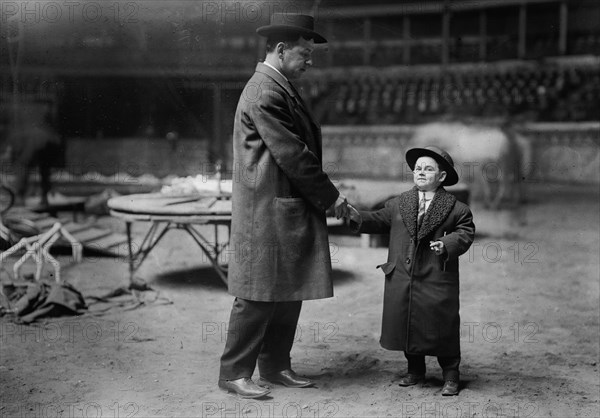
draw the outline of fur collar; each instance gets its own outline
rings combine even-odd
[[[420,240],[426,237],[438,228],[445,220],[453,208],[456,201],[456,198],[442,187],[437,190],[424,217],[423,221],[419,230],[417,232],[417,223],[419,200],[418,190],[416,186],[400,195],[399,209],[404,223],[410,235],[413,239]]]

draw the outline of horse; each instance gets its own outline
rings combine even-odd
[[[512,129],[505,127],[480,124],[467,124],[460,122],[433,122],[417,127],[409,143],[411,147],[424,147],[430,145],[438,146],[448,152],[454,160],[455,166],[461,180],[473,186],[474,198],[482,198],[485,207],[494,210],[498,209],[503,201],[508,201],[513,207],[520,205],[522,198],[522,182],[525,176],[524,169],[528,164],[531,153],[528,140]]]

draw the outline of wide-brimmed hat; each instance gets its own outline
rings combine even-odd
[[[297,34],[306,39],[313,39],[315,43],[326,43],[327,41],[323,36],[314,31],[314,19],[312,16],[308,15],[292,13],[274,13],[271,17],[270,24],[265,26],[259,27],[256,31],[259,35],[267,37],[271,35],[280,34]]]
[[[456,184],[458,181],[458,174],[454,168],[454,164],[450,155],[445,151],[435,146],[428,146],[424,148],[413,148],[408,150],[405,157],[408,164],[412,171],[414,169],[417,159],[424,156],[432,157],[438,164],[441,170],[446,172],[446,177],[442,185],[445,186],[450,186]]]

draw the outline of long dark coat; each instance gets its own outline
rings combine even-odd
[[[330,255],[325,212],[336,200],[339,193],[322,168],[322,142],[320,128],[315,122],[302,100],[290,83],[272,68],[259,63],[253,76],[246,85],[239,100],[235,117],[233,139],[233,202],[228,281],[229,292],[236,297],[256,301],[290,301],[333,297]]]
[[[454,356],[460,354],[459,281],[459,268],[458,257],[467,251],[474,239],[475,227],[470,209],[442,188],[438,189],[424,217],[421,227],[417,231],[418,193],[416,187],[385,203],[384,209],[376,211],[361,211],[362,224],[354,228],[364,233],[390,233],[390,244],[387,262],[380,266],[385,275],[381,344],[385,349],[405,351],[410,354],[441,356]],[[442,240],[448,255],[439,256],[429,249],[429,241]]]

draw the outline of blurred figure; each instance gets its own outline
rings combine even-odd
[[[40,206],[48,206],[48,194],[51,188],[51,168],[56,158],[56,151],[60,143],[60,138],[49,122],[47,113],[25,112],[24,116],[8,134],[6,145],[5,156],[9,157],[13,165],[13,171],[15,175],[14,188],[16,206],[21,206],[25,204],[25,199],[28,193],[30,172],[35,166],[39,169],[41,191],[40,200]]]

